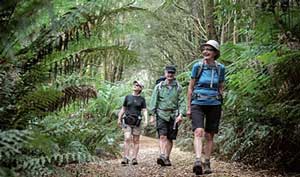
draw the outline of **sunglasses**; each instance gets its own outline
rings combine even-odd
[[[141,86],[137,84],[135,84],[133,85],[141,88]]]
[[[207,50],[208,51],[215,51],[215,49],[213,48],[208,47],[204,47],[200,49],[202,50],[201,51]]]

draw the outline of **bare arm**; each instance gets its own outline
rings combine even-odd
[[[221,82],[219,85],[219,92],[221,96],[223,96],[224,90],[224,82]]]
[[[145,128],[148,124],[148,113],[146,108],[143,108],[142,110],[144,118],[145,118],[144,123]]]
[[[195,79],[191,79],[189,83],[187,94],[187,116],[190,117],[191,113],[191,108],[192,94],[194,87],[195,83]]]
[[[122,106],[122,107],[118,115],[118,125],[121,126],[121,121],[124,114],[126,110],[126,107]]]

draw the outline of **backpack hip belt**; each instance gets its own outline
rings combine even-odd
[[[194,92],[192,98],[195,99],[199,100],[197,99],[204,99],[202,98],[207,99],[212,99],[221,100],[222,98],[222,96],[221,95],[213,96],[208,96],[200,94],[195,94]]]
[[[179,110],[177,109],[162,109],[158,108],[159,112],[160,111],[173,112]]]
[[[159,109],[158,107],[157,112],[158,115],[158,112],[171,112],[169,113],[174,114],[175,112],[175,116],[178,116],[179,114],[179,109]]]
[[[212,85],[212,88],[210,84],[206,84],[203,83],[195,85],[195,88],[199,87],[197,88],[211,88],[218,89],[218,85],[220,84],[216,84],[216,83]]]

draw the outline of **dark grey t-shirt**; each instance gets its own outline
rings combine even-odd
[[[127,95],[125,98],[123,105],[125,108],[126,106],[126,111],[125,113],[126,115],[131,114],[131,115],[133,114],[134,115],[141,116],[141,110],[145,108],[146,108],[146,103],[145,98],[141,96]]]

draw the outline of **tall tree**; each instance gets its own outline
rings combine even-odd
[[[213,39],[218,40],[218,39],[216,31],[215,23],[214,8],[214,0],[204,0],[204,9],[205,19],[205,23],[207,34],[208,39]]]

